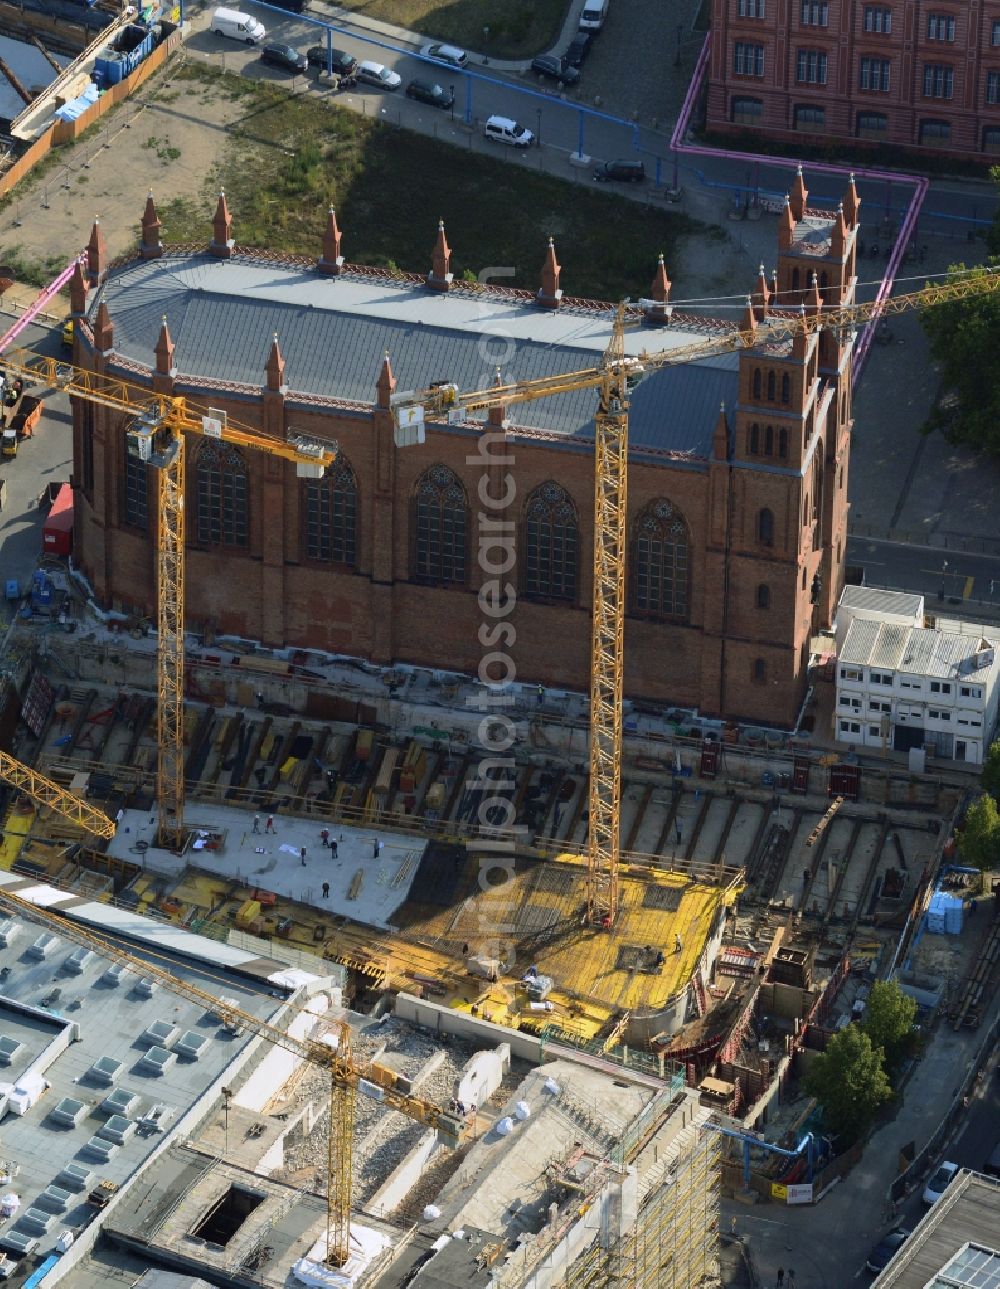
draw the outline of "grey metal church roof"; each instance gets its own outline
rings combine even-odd
[[[198,255],[133,263],[111,275],[90,307],[92,315],[103,298],[114,324],[114,351],[132,361],[149,367],[164,316],[175,346],[174,363],[180,377],[261,385],[273,335],[278,335],[290,391],[371,405],[383,352],[389,352],[399,389],[421,388],[436,380],[449,380],[468,390],[491,384],[499,361],[504,381],[538,378],[595,364],[610,334],[611,314],[572,310],[544,311],[523,300],[468,292],[434,294],[410,282],[347,274],[334,280],[292,265]],[[650,374],[634,392],[630,426],[632,447],[708,458],[721,402],[736,403],[739,358],[728,354]],[[592,437],[595,394],[585,391],[541,400],[510,409],[513,423],[585,440]],[[627,348],[634,353],[690,343],[693,332],[676,327],[645,328],[628,334]]]

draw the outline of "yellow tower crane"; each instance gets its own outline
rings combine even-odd
[[[357,1064],[352,1056],[350,1024],[338,1021],[335,1043],[294,1036],[213,993],[173,974],[167,969],[127,951],[103,936],[7,890],[0,889],[0,905],[138,974],[152,978],[172,993],[213,1013],[226,1025],[243,1029],[328,1072],[330,1080],[327,1197],[327,1263],[336,1267],[345,1266],[350,1256],[354,1105],[357,1091],[423,1125],[436,1130],[445,1146],[458,1147],[468,1132],[465,1119],[421,1097],[399,1090],[394,1071],[374,1063]]]
[[[995,269],[976,269],[966,276],[880,301],[817,309],[771,309],[759,326],[738,327],[711,338],[652,353],[625,354],[625,321],[642,317],[641,309],[619,305],[615,317],[611,341],[598,366],[464,393],[454,384],[440,383],[423,390],[396,393],[392,401],[394,419],[400,428],[422,427],[425,417],[446,416],[454,423],[466,414],[530,402],[560,394],[591,389],[599,392],[595,429],[594,551],[592,619],[587,917],[591,925],[609,927],[615,923],[619,902],[620,816],[629,394],[635,383],[649,372],[759,345],[764,338],[774,341],[831,328],[847,333],[881,316],[956,301],[998,290],[1000,277]]]
[[[114,837],[116,829],[115,823],[105,814],[90,805],[34,769],[23,764],[5,752],[0,751],[0,779],[21,791],[39,805],[51,809],[73,824],[77,825],[89,833],[108,840]]]
[[[336,457],[336,444],[311,442],[300,436],[283,440],[262,435],[255,429],[227,419],[223,413],[198,406],[183,397],[168,396],[129,381],[94,373],[27,350],[14,350],[3,354],[0,364],[8,374],[62,390],[74,397],[106,406],[129,417],[126,432],[128,452],[158,469],[157,583],[158,616],[157,681],[157,777],[158,843],[177,850],[183,842],[184,790],[184,603],[185,541],[184,509],[185,433],[211,437],[293,462],[300,477],[319,478]]]

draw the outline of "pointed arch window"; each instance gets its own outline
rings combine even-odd
[[[248,475],[246,463],[240,452],[229,443],[205,441],[196,457],[196,533],[199,544],[246,548],[248,544]]]
[[[774,519],[773,512],[766,507],[759,510],[757,518],[757,541],[764,546],[773,546],[774,540]]]
[[[304,526],[305,555],[310,560],[327,563],[334,563],[355,567],[357,560],[357,485],[354,471],[342,455],[334,463],[320,480],[304,480],[301,485],[301,508]]]
[[[764,454],[769,457],[773,455],[774,433],[772,425],[767,425],[765,430],[764,441]]]
[[[771,595],[769,584],[758,584],[756,597],[757,607],[760,609],[770,609]]]
[[[525,508],[524,589],[526,595],[546,599],[575,600],[577,596],[579,526],[576,508],[568,492],[554,481],[548,481],[537,488],[529,495]]]
[[[791,287],[793,291],[798,291],[800,287],[800,275],[799,270],[796,266],[792,271],[791,280]]]
[[[767,399],[772,402],[776,399],[776,377],[774,371],[769,371],[767,375]]]
[[[418,480],[414,497],[414,518],[415,540],[413,544],[414,580],[427,583],[464,583],[466,579],[467,500],[464,488],[455,473],[446,466],[439,464],[430,467]]]
[[[758,423],[754,423],[749,427],[748,438],[748,452],[752,455],[758,455],[760,448],[760,431]]]
[[[790,401],[790,375],[787,373],[783,373],[781,383],[781,402],[787,405]]]
[[[753,664],[752,675],[754,683],[759,684],[765,684],[767,679],[767,670],[766,663],[762,658],[757,658]]]
[[[122,505],[122,516],[124,524],[146,531],[148,527],[148,467],[145,461],[130,453],[125,453],[124,486]]]
[[[781,428],[778,435],[778,457],[783,460],[788,458],[788,433],[787,429]]]
[[[634,612],[651,616],[686,619],[689,611],[690,587],[689,531],[683,516],[667,499],[659,499],[646,507],[639,516],[634,528],[631,564],[632,570],[632,608]]]
[[[752,397],[759,400],[761,396],[762,382],[761,369],[755,368],[753,373],[752,384]]]

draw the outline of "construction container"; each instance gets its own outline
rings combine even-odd
[[[355,754],[358,761],[367,762],[370,758],[374,740],[374,732],[369,729],[359,729],[357,733]]]
[[[390,747],[386,751],[382,759],[374,787],[374,792],[384,799],[390,792],[392,781],[399,755],[399,749]]]
[[[45,522],[43,529],[43,550],[46,555],[69,556],[72,550],[74,513],[73,508],[73,490],[69,484],[65,482],[60,489]]]

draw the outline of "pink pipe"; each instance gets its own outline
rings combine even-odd
[[[77,262],[82,260],[82,255],[73,259],[52,282],[45,286],[32,304],[0,339],[0,353],[4,352],[40,312],[49,301],[71,278],[75,270]]]
[[[929,187],[929,181],[924,177],[856,167],[850,168],[822,162],[810,162],[809,170],[843,176],[852,173],[862,178],[914,184],[914,192],[876,296],[875,311],[863,330],[852,359],[852,370],[855,380],[859,376],[871,346],[877,324],[886,300],[890,294]],[[741,162],[749,161],[790,168],[799,163],[785,158],[683,143],[697,96],[701,89],[710,56],[710,34],[706,39],[699,54],[683,104],[670,141],[670,148],[676,153],[724,158]]]

